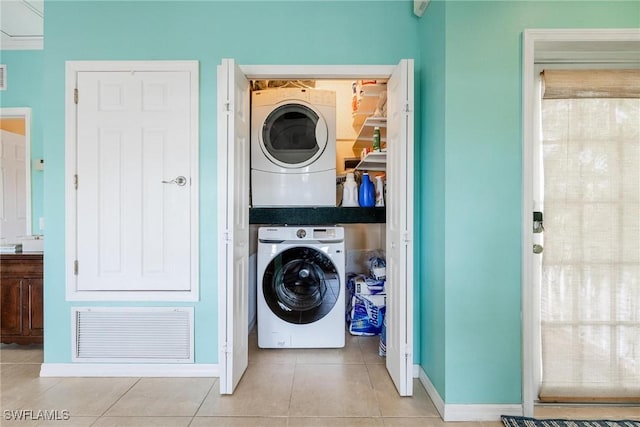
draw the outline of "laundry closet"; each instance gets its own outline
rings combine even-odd
[[[414,67],[412,59],[402,59],[395,65],[326,65],[320,66],[238,65],[233,58],[225,58],[218,68],[218,159],[217,163],[218,193],[218,294],[220,389],[221,394],[232,393],[248,364],[248,334],[257,315],[251,312],[261,300],[256,292],[263,275],[257,267],[296,275],[300,283],[308,283],[324,274],[330,282],[346,272],[357,252],[383,247],[386,253],[386,314],[386,368],[401,396],[411,395],[413,387],[413,337],[414,181]],[[386,168],[385,206],[358,208],[335,207],[338,194],[335,180],[347,160],[358,162],[363,150],[353,147],[360,138],[338,135],[337,117],[335,147],[334,151],[316,149],[310,144],[288,144],[296,138],[279,139],[279,132],[264,136],[274,126],[251,123],[251,98],[257,92],[251,90],[255,80],[314,80],[314,87],[321,80],[339,79],[347,80],[346,87],[365,78],[386,80],[386,154],[377,153],[387,159],[365,157],[365,162],[384,163]],[[251,150],[251,136],[271,139],[274,144],[261,154],[276,157],[282,149],[314,159],[323,154],[332,154],[335,170],[332,182],[321,181],[335,192],[332,201],[323,206],[251,206],[251,155],[258,153]],[[308,294],[303,286],[298,290],[295,281],[282,281],[283,276],[275,276],[275,284],[294,283],[294,287],[276,286],[268,290],[282,299],[284,311],[293,311],[296,302],[317,311],[325,310],[317,296],[331,294],[333,285],[310,287]],[[282,129],[284,133],[300,131],[304,137],[315,134],[295,127],[325,120],[317,108],[294,110],[277,110],[275,118],[281,113],[294,119],[292,129]],[[353,92],[347,91],[347,123],[353,123]],[[296,251],[301,256],[286,258],[284,244],[310,248]],[[274,335],[287,330],[303,331],[298,324],[279,324]],[[320,94],[312,99],[324,109],[331,105],[328,95]],[[263,228],[267,234],[283,232],[283,237],[266,236],[259,241],[259,233]],[[344,314],[345,310],[337,298],[335,306]],[[282,170],[271,168],[266,172],[286,174]],[[336,98],[335,105],[345,107]],[[326,332],[322,339],[335,334]],[[352,151],[342,151],[345,144]],[[270,180],[277,183],[277,177],[271,176]],[[283,182],[292,178],[280,176]],[[305,98],[311,100],[310,90]],[[341,329],[346,327],[342,317]]]
[[[351,308],[351,296],[346,287],[348,279],[355,274],[368,275],[370,257],[384,258],[385,243],[386,101],[386,80],[320,80],[251,80],[251,175],[249,307],[249,330],[256,326],[260,348],[305,348],[344,347],[345,334],[345,307]],[[360,189],[363,179],[369,180],[373,199],[363,202]],[[383,307],[385,298],[383,292],[377,299]],[[344,183],[355,179],[356,194],[351,193],[355,184]]]

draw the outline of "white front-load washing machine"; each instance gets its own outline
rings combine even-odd
[[[252,207],[286,206],[336,206],[336,97],[333,91],[304,88],[277,88],[252,92],[251,139],[251,189]]]
[[[345,346],[345,265],[344,232],[343,227],[294,226],[290,227],[260,227],[258,233],[257,276],[257,300],[258,344],[259,348],[337,348]]]

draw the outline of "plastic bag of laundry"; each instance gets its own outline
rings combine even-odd
[[[368,295],[381,294],[385,293],[385,280],[379,280],[364,276],[365,275],[358,275],[352,279],[351,287],[349,289],[352,295],[356,294],[359,295]]]
[[[373,254],[369,258],[368,262],[369,276],[374,279],[378,280],[382,280],[386,279],[386,263],[385,256],[383,251],[377,251],[377,253]]]
[[[386,357],[386,316],[383,322],[382,330],[380,335],[379,348],[379,356],[384,357]]]
[[[382,329],[386,307],[386,295],[381,294],[375,295],[354,295],[352,299],[351,320],[349,330],[352,335],[379,335]]]

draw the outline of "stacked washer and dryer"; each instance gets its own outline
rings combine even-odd
[[[340,227],[312,226],[277,226],[258,228],[257,285],[258,345],[262,348],[306,348],[343,347],[345,342],[345,257],[344,230]],[[251,145],[251,191],[253,207],[335,206],[336,152],[336,92],[306,88],[277,88],[252,92]]]

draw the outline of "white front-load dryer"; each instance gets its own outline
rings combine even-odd
[[[252,92],[251,139],[251,191],[252,207],[289,206],[336,206],[336,97],[333,91],[304,88],[277,88]]]
[[[258,347],[263,348],[339,348],[345,346],[345,265],[344,232],[343,227],[293,226],[289,227],[261,227],[258,232],[257,283]]]

